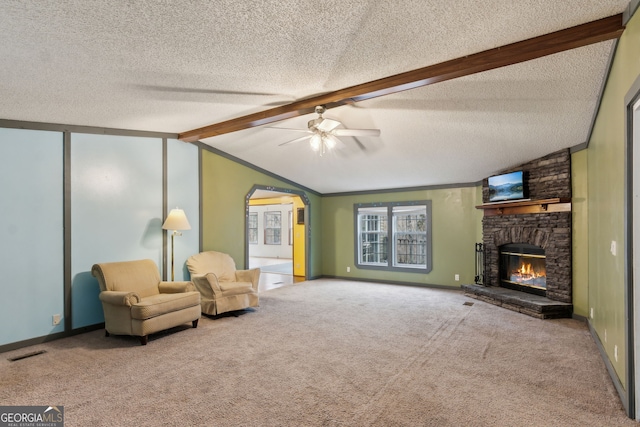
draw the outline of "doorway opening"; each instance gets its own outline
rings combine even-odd
[[[245,244],[246,264],[251,268],[261,268],[259,290],[263,291],[295,283],[306,280],[308,267],[308,209],[309,202],[304,193],[292,190],[269,187],[254,186],[247,195],[246,214],[246,240]]]

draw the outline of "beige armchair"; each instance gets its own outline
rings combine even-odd
[[[132,261],[95,264],[92,268],[92,275],[97,278],[101,291],[99,295],[104,310],[106,337],[110,334],[139,336],[142,345],[147,345],[148,335],[189,322],[196,328],[200,317],[200,295],[191,282],[169,282],[161,281],[156,264],[151,260]]]
[[[228,254],[212,251],[208,251],[191,256],[187,261],[187,266],[193,282],[201,295],[201,305],[203,313],[212,315],[259,306],[258,287],[260,269],[242,270],[236,270],[235,262]]]

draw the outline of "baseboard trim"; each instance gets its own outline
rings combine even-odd
[[[383,284],[389,284],[405,286],[409,286],[431,288],[442,289],[447,290],[458,291],[462,292],[462,288],[456,286],[454,287],[450,286],[433,284],[421,283],[409,282],[390,280],[371,279],[365,278],[360,278],[340,276],[328,275],[323,275],[316,278],[338,279],[350,281],[367,282]]]
[[[624,387],[620,381],[614,368],[610,361],[608,356],[602,344],[598,335],[592,325],[591,322],[587,321],[588,328],[597,346],[601,356],[604,362],[608,372],[617,391],[623,406],[627,415],[629,414],[628,399],[627,392]]]
[[[104,323],[99,323],[101,324],[92,325],[75,329],[71,331],[56,333],[7,344],[0,346],[0,353],[11,351],[30,346],[44,343],[63,338],[74,336],[80,334],[97,330],[104,329],[105,325]]]
[[[576,320],[578,320],[585,323],[586,324],[588,324],[588,318],[584,316],[573,313],[572,314],[572,318]]]

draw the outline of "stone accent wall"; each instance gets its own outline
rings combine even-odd
[[[485,271],[484,284],[490,286],[499,286],[499,273],[498,269],[499,249],[501,245],[512,243],[525,243],[543,247],[546,257],[547,287],[546,296],[550,299],[563,302],[572,303],[571,212],[551,213],[488,216],[483,219],[483,240],[485,252]],[[529,198],[537,200],[560,197],[571,198],[570,150],[563,150],[504,172],[523,170],[528,177]],[[483,194],[484,202],[488,201],[488,181],[484,180]]]
[[[568,149],[556,152],[534,161],[512,168],[505,170],[500,173],[506,173],[523,170],[528,183],[529,197],[533,200],[552,198],[571,198],[571,172],[570,153]],[[483,182],[483,203],[489,203],[488,177]]]

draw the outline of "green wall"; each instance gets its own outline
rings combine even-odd
[[[481,223],[482,213],[474,207],[482,203],[481,186],[470,187],[400,192],[379,193],[362,195],[332,196],[323,197],[322,210],[322,245],[323,275],[371,280],[380,280],[457,287],[461,284],[469,284],[474,282],[475,272],[475,242],[481,242]],[[355,267],[354,210],[354,203],[394,202],[415,200],[432,200],[432,272],[425,274],[359,269]],[[460,274],[460,281],[454,281],[454,274]]]
[[[291,189],[304,192],[310,201],[310,220],[311,228],[310,251],[310,268],[307,273],[311,277],[321,276],[321,251],[320,247],[321,223],[320,219],[321,211],[321,198],[317,195],[307,192],[300,188],[209,151],[202,149],[202,206],[203,216],[202,220],[203,250],[215,250],[230,254],[239,268],[244,268],[245,252],[245,218],[246,196],[255,185],[270,186],[286,189]]]
[[[619,42],[587,152],[588,172],[588,290],[588,300],[589,310],[593,309],[593,316],[590,321],[600,340],[622,384],[626,389],[625,342],[624,252],[625,238],[624,230],[625,148],[625,111],[624,98],[634,81],[640,74],[640,13],[636,13],[629,22]],[[617,257],[610,252],[612,240],[617,242]],[[616,346],[618,356],[616,361],[615,352]]]

